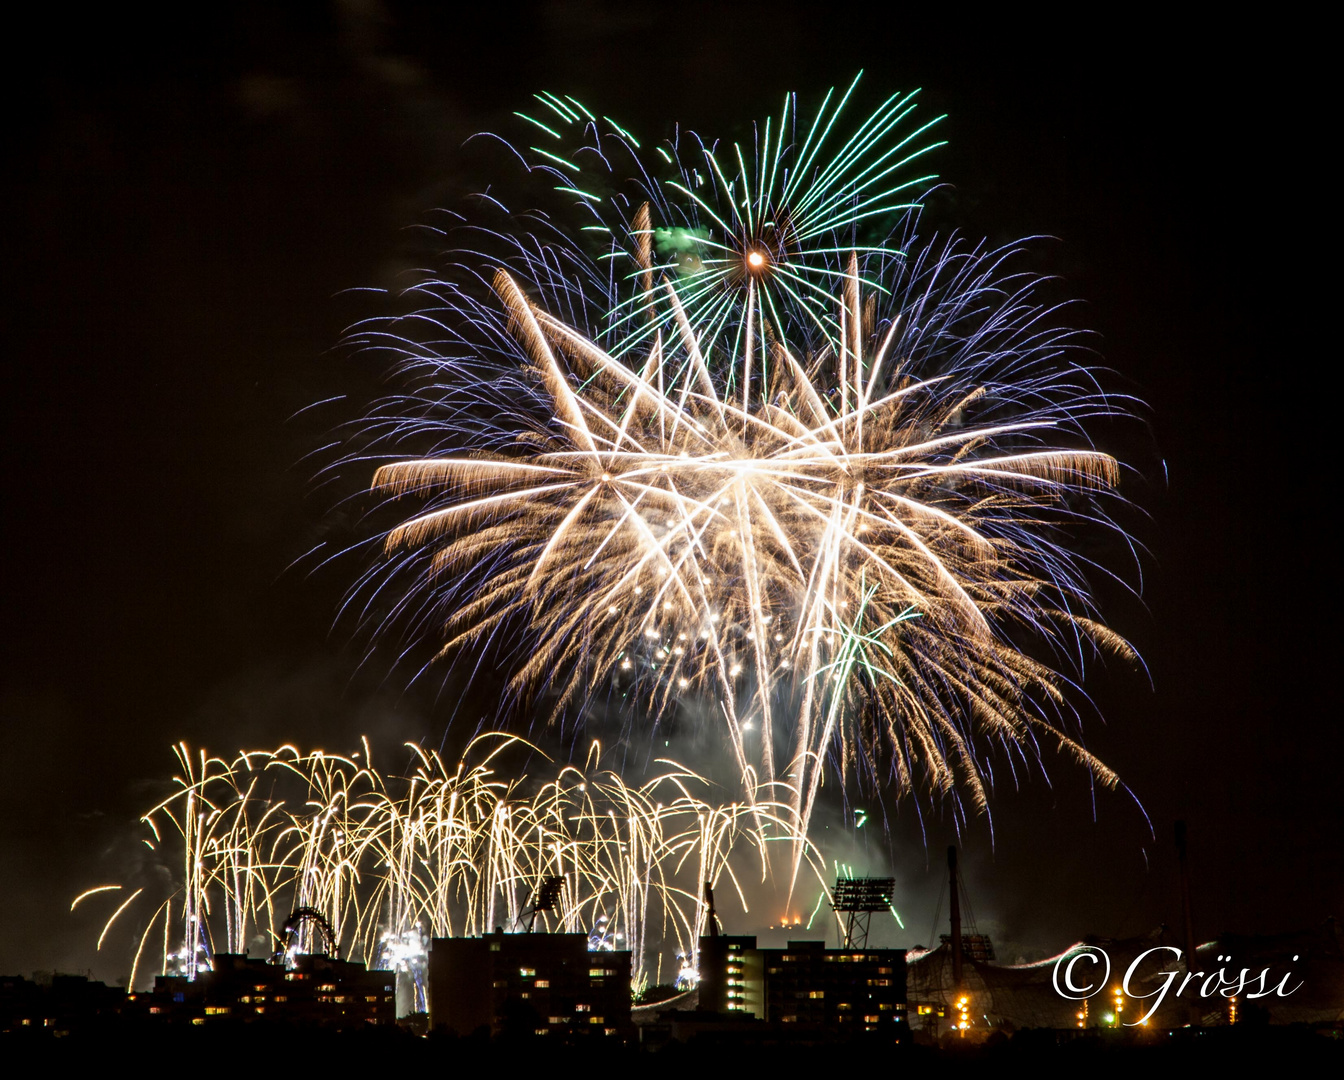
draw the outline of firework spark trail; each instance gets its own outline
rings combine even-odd
[[[884,327],[868,326],[838,351],[799,359],[779,337],[767,390],[739,401],[703,391],[692,347],[681,377],[637,372],[529,300],[503,270],[495,286],[518,342],[551,404],[555,429],[521,457],[490,451],[398,462],[378,468],[374,486],[392,496],[431,495],[431,506],[388,533],[387,552],[432,552],[426,585],[448,611],[446,653],[484,649],[498,632],[520,625],[528,645],[511,683],[522,702],[551,692],[561,708],[594,693],[612,678],[654,716],[693,693],[721,702],[740,773],[774,780],[781,760],[796,780],[794,813],[807,822],[834,738],[845,772],[861,764],[871,776],[885,756],[902,794],[922,763],[936,788],[948,791],[958,770],[979,806],[986,796],[971,741],[976,728],[1009,745],[1031,745],[1041,733],[1069,750],[1107,784],[1115,777],[1031,699],[1062,706],[1055,673],[1014,646],[1006,631],[1021,628],[1058,642],[1070,635],[1127,654],[1124,643],[1092,617],[1080,562],[1053,538],[1070,517],[1088,517],[1071,504],[1112,488],[1119,478],[1115,459],[1084,446],[1051,445],[1089,412],[1108,408],[1052,373],[1011,385],[983,364],[944,364],[938,374],[921,378],[919,357],[928,312],[895,311]],[[883,679],[820,679],[855,633],[875,646]],[[977,257],[949,254],[929,271],[964,276],[957,264]],[[676,371],[676,348],[656,342],[650,359]],[[791,739],[773,721],[787,713],[799,717]],[[977,300],[997,285],[977,282]],[[1021,315],[1005,328],[1021,335]],[[760,720],[755,755],[748,741]]]
[[[358,327],[351,342],[396,356],[411,386],[368,418],[358,461],[379,460],[373,490],[419,504],[382,538],[384,557],[353,590],[374,635],[443,636],[442,656],[500,660],[516,715],[571,721],[609,694],[652,725],[688,702],[721,716],[747,801],[777,780],[789,781],[792,816],[806,829],[827,767],[900,796],[922,789],[986,807],[993,747],[1005,750],[1011,770],[1040,763],[1049,746],[1071,755],[1107,786],[1117,777],[1081,744],[1067,675],[1101,652],[1136,659],[1094,609],[1087,575],[1099,569],[1072,547],[1088,529],[1112,530],[1120,464],[1089,441],[1089,424],[1129,415],[1133,400],[1104,393],[1053,310],[1036,299],[1037,279],[1011,270],[1012,252],[919,235],[918,197],[932,177],[907,173],[922,157],[927,127],[910,120],[911,97],[895,96],[843,138],[841,112],[854,87],[803,120],[791,96],[779,119],[758,126],[754,155],[685,133],[649,155],[629,132],[571,99],[539,94],[547,118],[523,117],[550,137],[518,157],[555,185],[584,225],[574,234],[540,211],[499,228],[465,221],[450,273],[413,289],[414,316]],[[903,214],[899,232],[865,242],[865,226]],[[595,260],[583,245],[589,232],[604,248]]]
[[[890,246],[841,242],[840,236],[915,208],[936,176],[924,171],[926,155],[943,144],[929,136],[942,117],[918,118],[915,92],[893,94],[846,134],[846,108],[861,81],[857,77],[843,92],[829,91],[810,119],[801,113],[795,94],[786,94],[780,113],[755,126],[751,145],[724,145],[687,130],[645,154],[637,138],[613,120],[595,115],[576,99],[543,93],[535,96],[542,118],[519,112],[539,141],[511,147],[529,170],[549,179],[587,223],[580,229],[610,242],[601,258],[642,286],[609,306],[604,323],[616,356],[646,344],[666,323],[652,318],[648,295],[657,276],[669,275],[683,283],[680,301],[712,350],[727,336],[737,349],[744,345],[738,294],[747,286],[753,294],[745,313],[759,327],[768,317],[777,327],[794,323],[817,330],[826,341],[837,342],[840,330],[832,300],[845,278],[840,258],[852,252],[886,258],[894,253]],[[546,256],[551,272],[535,279],[553,283],[572,266],[566,252],[555,250]],[[618,178],[635,173],[628,193]],[[532,237],[525,237],[519,247],[533,248]]]
[[[546,238],[466,226],[492,242],[458,254],[463,281],[434,280],[416,291],[435,302],[414,317],[444,333],[433,345],[416,345],[405,323],[361,328],[358,341],[395,352],[420,385],[373,416],[366,434],[391,459],[375,470],[373,489],[392,499],[419,498],[420,508],[385,535],[386,561],[366,579],[376,593],[409,581],[391,613],[364,610],[378,626],[407,619],[414,635],[444,632],[443,655],[503,654],[519,712],[547,699],[552,720],[614,689],[632,711],[656,719],[686,700],[708,700],[721,715],[747,796],[778,779],[790,780],[792,814],[806,830],[830,754],[841,772],[911,793],[921,772],[935,793],[965,786],[976,809],[987,804],[985,740],[1028,764],[1051,742],[1110,786],[1117,778],[1072,735],[1064,676],[1020,647],[1032,639],[1078,667],[1093,649],[1133,657],[1128,645],[1101,622],[1089,599],[1088,562],[1067,546],[1079,527],[1114,527],[1102,501],[1119,483],[1119,464],[1087,441],[1089,420],[1126,415],[1132,401],[1103,395],[1092,372],[1071,360],[1072,337],[1032,295],[1037,281],[1006,268],[1011,252],[918,237],[914,212],[895,241],[864,245],[856,237],[867,218],[902,211],[929,177],[902,178],[928,125],[903,133],[912,100],[893,97],[834,150],[837,119],[853,87],[806,125],[790,97],[778,124],[759,127],[752,165],[735,145],[726,171],[710,142],[686,135],[658,152],[670,168],[661,180],[629,133],[571,100],[542,95],[556,149],[532,148],[531,168],[558,178],[624,269],[604,276],[552,221]],[[596,157],[609,179],[617,152],[639,164],[635,197],[580,189],[574,179]],[[442,450],[398,461],[395,448],[420,438]]]
[[[607,947],[630,948],[635,989],[646,984],[669,947],[695,959],[703,915],[699,906],[702,881],[728,880],[746,904],[743,874],[764,873],[768,844],[795,845],[800,837],[787,804],[771,802],[763,792],[754,804],[713,805],[695,793],[706,781],[670,760],[664,772],[636,787],[602,766],[600,748],[594,745],[583,768],[568,765],[534,791],[526,775],[505,780],[498,771],[501,755],[526,746],[512,735],[482,735],[451,770],[437,754],[412,746],[414,769],[408,777],[391,776],[373,767],[368,741],[356,755],[300,754],[295,748],[241,753],[231,762],[179,746],[178,790],[143,817],[162,850],[181,840],[182,874],[178,891],[161,902],[140,939],[134,968],[163,924],[162,971],[194,977],[210,967],[219,929],[227,951],[243,953],[257,932],[292,952],[319,951],[301,928],[296,939],[281,943],[276,931],[288,911],[307,906],[325,914],[343,951],[374,963],[396,964],[420,977],[424,937],[481,934],[500,924],[518,928],[526,904],[544,878],[558,876],[566,882],[558,910],[537,914],[542,928],[588,933],[601,925]],[[110,930],[144,892],[143,887],[121,900],[122,886],[104,885],[77,896],[73,907],[98,894],[116,894],[119,902],[98,937],[100,949]],[[823,864],[810,852],[818,876]],[[283,795],[297,783],[298,797]]]

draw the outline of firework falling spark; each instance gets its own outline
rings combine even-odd
[[[919,213],[909,213],[896,240],[861,244],[860,227],[871,214],[895,212],[909,186],[894,179],[921,127],[902,135],[909,99],[889,101],[829,158],[821,150],[838,119],[827,102],[810,125],[763,125],[752,167],[739,150],[731,180],[706,140],[693,140],[713,179],[701,195],[677,155],[640,165],[641,200],[572,191],[624,270],[604,273],[551,221],[546,238],[493,232],[501,256],[461,251],[462,279],[431,281],[416,292],[435,301],[409,320],[360,328],[354,340],[398,354],[413,390],[375,413],[365,431],[386,454],[372,484],[385,497],[421,501],[384,539],[385,560],[364,580],[376,596],[403,585],[394,612],[365,608],[376,631],[404,618],[414,634],[443,633],[445,656],[501,656],[521,715],[546,700],[552,720],[612,692],[648,724],[693,700],[720,716],[745,792],[786,780],[793,815],[805,831],[830,758],[839,772],[895,791],[968,792],[974,808],[986,806],[992,747],[1004,749],[1012,766],[1038,764],[1046,746],[1069,753],[1107,786],[1117,778],[1080,743],[1060,666],[1077,669],[1093,652],[1134,655],[1093,609],[1087,576],[1093,565],[1069,546],[1082,529],[1115,529],[1108,509],[1121,467],[1087,438],[1089,422],[1125,415],[1133,402],[1103,394],[1093,371],[1074,360],[1074,338],[1034,296],[1038,281],[1010,269],[1011,252],[918,235]],[[605,138],[638,158],[638,143],[621,129],[606,135],[578,104],[548,97],[612,171]],[[659,235],[698,245],[697,265],[653,257]],[[436,341],[417,344],[411,326],[434,327]],[[407,458],[397,448],[419,443],[436,449]]]
[[[180,746],[176,792],[144,815],[154,848],[177,853],[181,867],[178,889],[154,910],[138,944],[129,985],[134,986],[142,961],[159,947],[162,972],[192,977],[211,968],[214,950],[243,953],[258,935],[289,953],[321,951],[302,922],[293,939],[281,943],[277,929],[289,911],[305,907],[325,914],[341,953],[405,972],[413,1001],[422,1008],[426,937],[479,934],[499,924],[520,929],[525,905],[541,880],[562,878],[562,904],[537,916],[539,928],[595,935],[601,947],[630,949],[636,991],[660,973],[664,951],[677,950],[694,958],[703,915],[700,882],[723,880],[743,899],[746,883],[765,874],[767,845],[799,841],[788,807],[759,792],[755,805],[709,803],[695,793],[707,785],[698,775],[671,762],[654,778],[634,788],[602,766],[597,745],[582,768],[568,765],[537,787],[524,775],[505,780],[498,771],[502,755],[525,745],[509,735],[489,735],[476,740],[455,768],[416,746],[410,776],[394,777],[372,766],[368,742],[353,756],[280,750],[241,753],[231,762]],[[102,894],[118,901],[99,938],[99,946],[145,891],[104,884],[79,895],[72,906]]]
[[[941,145],[929,136],[942,117],[920,118],[916,112],[917,92],[893,94],[857,125],[849,126],[846,109],[860,82],[858,77],[842,92],[831,90],[811,117],[801,113],[795,94],[786,94],[780,113],[755,125],[751,143],[724,144],[687,131],[645,153],[638,139],[614,120],[596,115],[577,99],[546,93],[536,95],[536,115],[518,113],[536,140],[513,148],[530,170],[552,179],[556,191],[577,202],[582,234],[608,244],[599,261],[609,262],[620,298],[606,314],[602,336],[616,357],[644,346],[660,331],[669,333],[682,313],[699,331],[703,351],[713,351],[728,334],[739,350],[753,331],[742,323],[745,314],[759,335],[764,324],[804,326],[837,347],[841,330],[832,298],[845,286],[844,258],[852,252],[885,258],[897,253],[888,245],[864,245],[855,238],[871,223],[890,225],[900,213],[914,209],[936,176],[926,170],[926,155]],[[658,278],[677,281],[677,312],[658,303],[653,284]]]

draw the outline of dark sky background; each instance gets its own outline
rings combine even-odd
[[[1088,723],[1089,746],[1123,776],[1154,825],[1124,793],[1092,793],[1082,770],[1058,760],[1019,791],[1005,785],[961,839],[974,911],[1009,959],[1063,947],[1083,934],[1131,935],[1177,919],[1172,821],[1188,820],[1198,932],[1300,928],[1344,911],[1337,718],[1324,693],[1338,643],[1333,620],[1323,458],[1335,396],[1321,378],[1339,350],[1321,346],[1313,324],[1334,318],[1312,280],[1314,203],[1304,58],[1263,29],[1217,38],[1172,30],[976,24],[947,7],[920,18],[829,6],[587,3],[516,4],[440,13],[360,2],[240,6],[165,23],[125,14],[88,24],[54,10],[34,35],[9,41],[0,325],[4,351],[4,646],[0,668],[0,973],[90,969],[109,979],[126,972],[130,930],[94,954],[103,909],[68,913],[75,893],[133,870],[139,815],[174,769],[171,744],[347,746],[364,731],[390,750],[406,739],[441,740],[446,714],[429,684],[410,688],[332,623],[353,566],[309,576],[285,568],[316,543],[346,535],[304,457],[326,443],[339,410],[297,411],[336,394],[360,403],[379,391],[380,371],[335,349],[347,324],[372,312],[360,286],[394,287],[422,254],[405,230],[475,182],[464,139],[477,130],[505,130],[536,89],[570,92],[650,137],[674,122],[732,136],[795,89],[807,105],[863,67],[869,95],[922,85],[924,110],[944,113],[939,219],[995,241],[1048,233],[1032,265],[1058,275],[1103,361],[1149,403],[1150,436],[1124,438],[1143,569],[1143,601],[1104,594],[1110,622],[1141,649],[1153,678],[1106,670],[1086,685],[1107,720]],[[862,858],[899,876],[910,944],[928,940],[951,821],[935,815],[925,836],[903,807],[887,840],[870,830]]]

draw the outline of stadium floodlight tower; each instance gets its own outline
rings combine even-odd
[[[832,894],[832,907],[837,914],[846,916],[844,948],[866,949],[871,917],[872,913],[892,909],[894,893],[895,878],[838,878]]]
[[[566,882],[564,876],[548,876],[541,879],[535,890],[530,905],[520,914],[519,923],[527,919],[527,932],[532,932],[537,913],[553,911],[559,904]]]

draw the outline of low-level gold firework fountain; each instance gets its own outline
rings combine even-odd
[[[151,849],[175,854],[178,888],[158,901],[138,942],[129,983],[134,986],[145,963],[194,978],[215,951],[243,953],[260,938],[269,952],[288,911],[303,907],[323,912],[342,951],[373,963],[395,963],[408,938],[478,934],[498,926],[520,928],[528,900],[546,877],[564,879],[557,906],[538,915],[540,929],[591,933],[594,947],[630,949],[635,988],[660,977],[671,950],[693,959],[704,916],[702,882],[728,881],[746,908],[746,886],[766,875],[768,846],[801,842],[788,801],[763,790],[754,801],[717,804],[706,801],[707,781],[669,760],[654,778],[634,787],[601,764],[601,748],[594,743],[583,765],[544,766],[543,778],[502,772],[504,762],[534,748],[513,736],[492,733],[476,739],[455,765],[412,744],[406,776],[376,769],[368,741],[349,756],[294,749],[242,752],[229,761],[179,744],[176,791],[144,815]],[[81,894],[72,907],[93,896],[119,901],[99,936],[99,948],[147,891],[105,884]],[[308,949],[301,932],[293,947]]]

